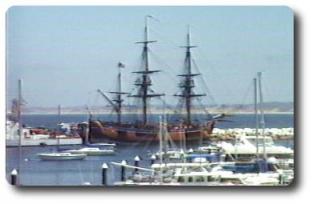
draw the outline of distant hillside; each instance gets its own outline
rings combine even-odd
[[[263,108],[265,112],[272,113],[287,113],[285,112],[293,113],[294,111],[294,106],[293,102],[268,102],[263,104]],[[225,110],[225,112],[239,112],[244,113],[253,112],[254,110],[254,104],[233,104],[229,105],[222,105],[216,109],[220,111]],[[214,107],[210,107],[213,108],[214,110]]]
[[[204,106],[206,110],[211,113],[253,113],[254,109],[254,104],[221,104],[223,105],[214,106],[210,105]],[[263,104],[263,106],[265,113],[294,113],[294,104],[291,102],[268,102]],[[23,113],[28,114],[57,114],[57,107],[33,107],[25,106],[23,109]],[[62,114],[87,114],[86,108],[82,106],[76,106],[74,107],[62,107]],[[89,108],[94,113],[112,113],[112,108],[108,105],[104,106],[95,106]],[[124,106],[124,113],[134,112],[137,110],[139,110],[138,107],[132,106]],[[153,106],[150,111],[154,113],[159,113],[163,111],[162,106]],[[202,113],[203,111],[202,107],[194,107],[193,110],[194,113]],[[174,106],[168,106],[166,111],[173,113],[176,107]]]

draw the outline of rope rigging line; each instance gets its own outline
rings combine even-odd
[[[206,111],[206,107],[202,104],[202,99],[200,98],[196,98],[196,99],[199,104],[199,105],[204,111],[207,115],[211,115],[207,109]]]
[[[263,95],[267,96],[265,97],[268,98],[272,98],[272,94],[271,96],[269,89],[267,85],[267,83],[265,83],[265,78],[262,78],[263,84],[262,82],[262,86],[264,90],[263,91]]]
[[[215,65],[208,60],[206,59],[209,59],[200,47],[195,51],[199,51],[196,53],[199,54],[201,60],[202,58],[206,64],[207,63],[208,66],[207,66],[213,73],[212,75],[217,77],[214,77],[220,79],[220,81],[223,81],[222,76],[224,75],[221,75],[218,73],[216,67],[215,69]],[[223,86],[222,88],[227,92],[225,93],[232,94],[233,94],[233,92],[229,90],[227,86]],[[216,103],[216,105],[220,106],[220,103]],[[231,98],[230,96],[227,98]]]
[[[205,55],[203,51],[200,47],[195,51],[199,51],[197,52],[200,56],[200,59],[202,59],[206,62],[204,63],[207,63],[209,68],[210,68],[213,73],[214,71],[214,75],[218,75],[216,70],[214,64],[212,63],[208,60],[206,59],[210,59],[206,56],[206,53]]]
[[[243,105],[243,104],[247,104],[247,100],[248,95],[249,96],[252,97],[251,94],[251,90],[253,86],[253,80],[251,80],[247,87],[247,88],[243,95],[242,100],[240,104]],[[250,99],[250,102],[248,102],[249,103],[252,103],[252,99]]]
[[[212,100],[213,105],[218,105],[218,102],[217,104],[207,84],[202,75],[199,75],[199,80],[200,78],[203,84],[204,84],[205,88],[206,89],[208,94],[207,95],[210,99],[211,100]],[[195,70],[199,73],[201,73],[194,59],[192,59],[193,65],[194,63]]]
[[[178,50],[180,46],[173,41],[161,34],[155,30],[151,28],[150,27],[150,32],[156,35],[158,39],[164,40],[162,42],[162,44],[164,44],[168,43],[168,45],[173,46],[171,47],[177,50]]]
[[[214,78],[218,78],[222,80],[222,75],[218,74],[217,69],[215,69],[215,64],[208,60],[210,58],[208,57],[207,57],[202,48],[200,46],[198,47],[197,47],[195,55],[196,57],[196,54],[199,54],[201,60],[202,60],[207,64],[209,68],[213,73],[214,76],[217,76]],[[207,42],[206,38],[205,38],[199,34],[203,32],[202,31],[201,28],[197,28],[196,26],[192,26],[192,30],[196,32],[193,33],[196,33],[196,40],[197,38],[199,42]],[[223,86],[223,90],[224,88],[226,91],[226,93],[230,93],[231,94],[233,92],[229,91],[229,90],[227,86]],[[220,103],[216,103],[215,101],[215,105],[220,106]]]
[[[162,72],[167,73],[171,80],[173,80],[177,82],[178,82],[177,79],[178,78],[174,76],[176,75],[172,72],[170,71],[174,69],[164,61],[152,51],[150,51],[151,56],[155,59],[155,61],[161,65],[162,66],[164,65],[165,68],[169,68],[167,69],[163,69]]]

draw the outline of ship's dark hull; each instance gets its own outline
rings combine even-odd
[[[128,124],[121,125],[114,123],[107,123],[100,121],[89,121],[89,132],[88,136],[90,141],[94,140],[98,141],[102,139],[108,139],[117,141],[134,142],[154,142],[159,141],[158,131],[159,132],[158,126],[140,127],[135,127],[133,124],[132,126]],[[168,127],[168,131],[171,141],[192,140],[196,140],[208,138],[212,131],[214,126],[214,122],[208,122],[206,126],[202,127],[198,127],[194,126],[190,128],[174,126]],[[83,136],[86,137],[86,135]]]

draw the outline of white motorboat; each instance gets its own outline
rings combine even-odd
[[[46,145],[50,146],[55,145],[77,145],[82,144],[82,140],[80,137],[76,136],[70,136],[63,134],[52,137],[51,136],[47,131],[43,131],[43,129],[34,128],[28,127],[23,127],[21,130],[21,137],[20,139],[19,130],[19,124],[20,123],[8,120],[6,122],[6,146],[9,147],[16,147],[20,145],[23,146],[42,146]],[[39,131],[40,131],[42,132],[40,134]],[[37,133],[36,131],[37,129],[38,131]]]
[[[85,159],[87,155],[83,153],[75,154],[70,153],[66,152],[62,152],[64,153],[42,153],[38,154],[38,155],[41,160],[53,161],[57,161],[74,160],[80,160]]]
[[[213,144],[209,145],[206,145],[200,146],[193,152],[208,153],[217,153],[221,152],[221,148],[216,145],[212,145]]]
[[[235,173],[231,171],[226,171],[220,165],[216,165],[209,168],[205,168],[203,167],[195,169],[178,169],[175,171],[174,178],[173,182],[179,183],[183,185],[203,185],[214,186],[235,185],[277,185],[280,183],[279,178],[279,174],[274,172],[258,173]]]
[[[159,158],[160,158],[161,155],[165,160],[165,158],[170,159],[180,159],[184,157],[185,157],[186,153],[182,150],[176,149],[171,149],[169,150],[165,151],[167,152],[162,151],[161,154],[159,151],[155,153],[156,157]]]
[[[89,148],[84,148],[71,150],[67,150],[66,152],[74,154],[85,154],[89,156],[98,156],[107,155],[111,155],[115,154],[115,151],[112,149],[103,149],[92,147],[94,148],[87,147]]]
[[[255,156],[257,153],[256,140],[257,140],[256,136],[247,136],[241,135],[237,137],[236,142],[232,144],[228,142],[221,142],[219,145],[223,150],[226,154],[232,155],[236,157],[244,157]],[[268,157],[285,158],[292,158],[294,153],[292,149],[282,146],[274,144],[273,140],[270,136],[265,136],[264,141],[263,143],[259,143],[258,146],[258,154],[261,154],[260,155],[265,153]],[[265,148],[263,148],[263,145],[265,145]]]

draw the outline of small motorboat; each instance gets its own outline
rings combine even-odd
[[[74,160],[81,160],[86,158],[87,154],[81,153],[73,154],[68,152],[64,152],[62,153],[42,153],[38,154],[38,155],[41,160],[56,161]]]
[[[116,144],[114,143],[87,143],[86,146],[89,147],[100,147],[98,148],[103,147],[108,147],[115,148],[116,146]]]
[[[102,149],[93,147],[93,148],[88,147],[86,148],[77,149],[71,150],[67,150],[66,152],[74,154],[85,154],[89,156],[98,156],[107,155],[111,155],[115,154],[115,151],[112,149]]]

